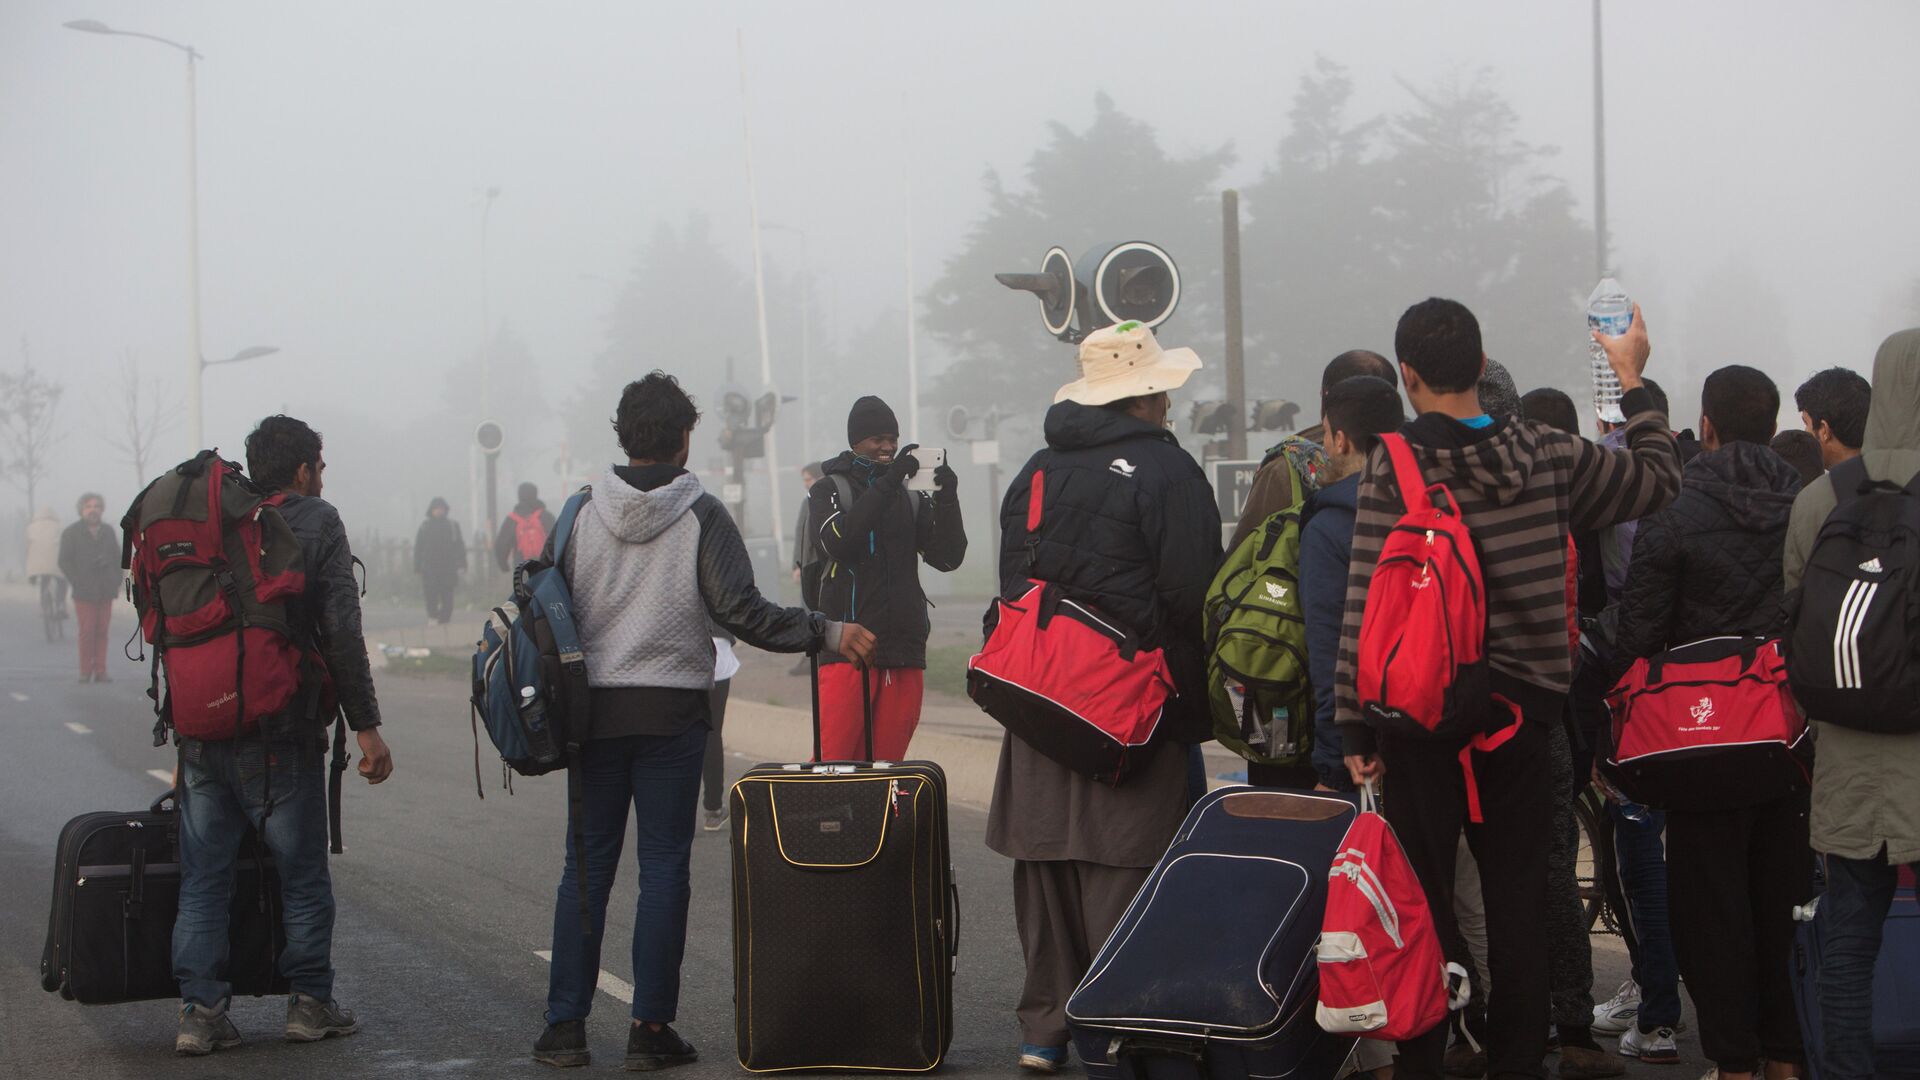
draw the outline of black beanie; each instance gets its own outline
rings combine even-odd
[[[848,417],[848,442],[850,447],[870,437],[887,434],[898,435],[900,430],[895,414],[887,404],[878,397],[869,395],[861,397],[854,403]]]

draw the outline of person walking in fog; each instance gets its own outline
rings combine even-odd
[[[812,487],[809,510],[825,564],[820,570],[817,606],[832,617],[867,625],[881,640],[873,670],[862,670],[825,656],[819,673],[822,760],[865,760],[862,680],[873,702],[873,758],[896,761],[905,758],[920,715],[929,631],[928,602],[919,580],[920,561],[944,573],[960,567],[967,545],[957,493],[957,475],[945,464],[935,470],[933,494],[907,490],[906,484],[921,468],[910,447],[899,449],[899,425],[891,408],[877,397],[867,396],[855,402],[848,419],[848,450],[823,464],[824,478]]]
[[[1201,362],[1191,349],[1162,350],[1150,329],[1135,321],[1093,332],[1079,347],[1080,380],[1061,388],[1043,423],[1047,443],[1010,483],[1000,511],[999,596],[1016,601],[1036,579],[1050,583],[1136,634],[1141,648],[1163,650],[1177,692],[1165,706],[1158,740],[1144,750],[1124,784],[1110,784],[1071,770],[1010,733],[1003,734],[988,822],[987,846],[1014,861],[1015,922],[1025,961],[1025,979],[1016,1010],[1023,1038],[1017,1064],[1030,1072],[1056,1073],[1067,1061],[1066,1003],[1100,947],[1164,851],[1189,809],[1188,748],[1213,737],[1206,695],[1202,603],[1222,553],[1220,513],[1207,477],[1166,427],[1171,391],[1182,386]],[[1030,510],[1037,471],[1043,468],[1040,523],[1034,527]],[[988,608],[988,631],[1000,608]]]
[[[112,604],[122,587],[121,552],[116,531],[102,520],[105,505],[102,495],[87,492],[76,502],[80,520],[68,526],[60,537],[58,567],[71,586],[78,622],[79,682],[110,682],[105,661]]]
[[[436,496],[430,503],[427,514],[416,535],[414,550],[414,570],[421,576],[427,615],[430,621],[446,624],[452,617],[454,593],[466,560],[466,549],[459,525],[450,518],[448,501]]]
[[[58,627],[60,637],[64,635],[64,623],[67,616],[67,601],[68,583],[61,571],[59,562],[62,534],[57,515],[51,506],[42,506],[27,528],[27,580],[38,587],[42,613],[53,618],[46,629],[50,641],[55,637]]]
[[[510,572],[519,564],[539,556],[553,527],[553,517],[539,498],[536,485],[529,482],[519,484],[515,507],[501,521],[494,540],[493,549],[496,563],[502,572]]]

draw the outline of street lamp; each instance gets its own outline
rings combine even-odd
[[[201,55],[191,46],[147,33],[114,29],[96,20],[84,19],[65,22],[65,27],[76,31],[149,40],[180,50],[186,57],[188,207],[189,241],[189,281],[190,285],[188,378],[189,432],[192,446],[197,449],[203,442],[201,377],[204,367],[209,366],[202,355],[199,256],[199,220],[197,190],[197,113],[196,64]]]
[[[811,330],[810,326],[813,280],[809,256],[808,235],[803,229],[773,222],[763,221],[761,228],[792,233],[799,238],[801,251],[801,266],[803,290],[802,304],[800,396],[803,453],[807,461],[815,460],[816,449],[812,446],[811,400],[813,395],[810,380],[810,348]]]

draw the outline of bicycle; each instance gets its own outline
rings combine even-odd
[[[67,613],[66,595],[67,591],[65,578],[59,576],[42,574],[38,576],[40,607],[43,620],[43,632],[48,643],[64,639],[64,630]]]
[[[1596,783],[1589,783],[1577,796],[1575,809],[1581,840],[1576,866],[1577,882],[1586,925],[1590,933],[1620,935],[1625,921],[1626,900],[1619,873],[1614,840],[1614,828],[1607,792]]]

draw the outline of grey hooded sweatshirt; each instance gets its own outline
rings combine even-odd
[[[591,738],[636,734],[673,735],[705,716],[706,695],[713,683],[715,655],[709,617],[745,643],[774,652],[815,652],[838,647],[842,625],[803,608],[781,608],[758,593],[746,547],[725,508],[686,470],[664,465],[609,468],[576,521],[564,562],[594,697]]]
[[[1861,860],[1885,858],[1893,864],[1920,862],[1920,734],[1876,734],[1816,722],[1816,752],[1810,826],[1812,847],[1818,852]],[[1862,458],[1870,478],[1905,484],[1920,472],[1920,327],[1893,334],[1880,346],[1873,367],[1871,405],[1862,446]],[[1784,554],[1784,583],[1789,597],[1798,589],[1820,529],[1837,503],[1830,476],[1823,476],[1805,487],[1793,505]]]

